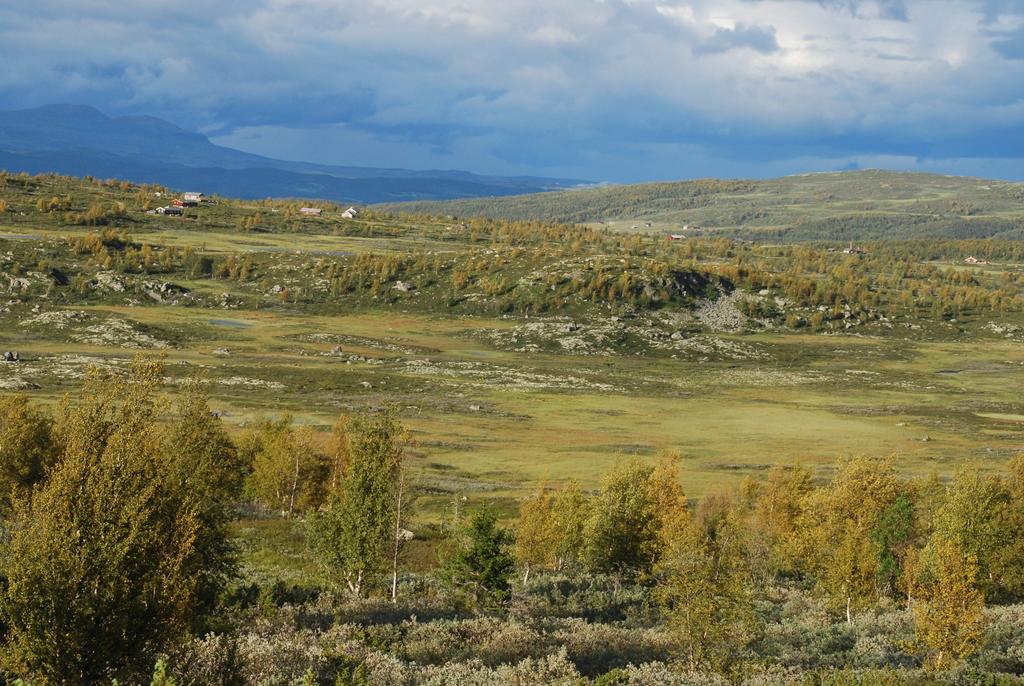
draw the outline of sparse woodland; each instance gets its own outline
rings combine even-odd
[[[783,242],[708,235],[684,241],[536,221],[439,218],[365,211],[355,220],[300,217],[298,202],[222,200],[173,218],[145,214],[169,199],[167,189],[118,181],[1,174],[0,220],[5,231],[51,231],[0,243],[6,342],[37,341],[108,310],[121,316],[143,307],[200,313],[201,327],[131,329],[139,347],[164,351],[128,355],[84,327],[56,340],[58,353],[84,345],[91,355],[68,363],[62,400],[41,393],[51,377],[39,373],[0,397],[0,674],[10,684],[461,684],[838,686],[1024,684],[1024,456],[1011,457],[1018,405],[970,406],[956,420],[995,414],[1003,444],[989,459],[934,460],[934,469],[908,469],[902,455],[866,454],[857,446],[828,469],[791,460],[753,442],[743,447],[763,465],[691,494],[693,457],[672,449],[616,455],[592,482],[556,477],[512,483],[502,476],[473,490],[451,466],[431,463],[421,424],[449,416],[420,418],[421,392],[450,412],[471,402],[458,389],[403,381],[396,365],[440,352],[406,342],[370,361],[312,347],[293,323],[302,317],[409,316],[509,327],[554,323],[562,333],[606,325],[615,333],[573,359],[557,345],[527,349],[569,367],[589,354],[605,361],[675,359],[685,351],[669,344],[705,335],[714,326],[695,314],[726,303],[737,339],[784,336],[795,346],[751,364],[790,369],[805,339],[881,341],[906,357],[912,345],[1004,340],[1024,314],[1024,242],[989,237],[934,240],[897,236],[862,244],[863,253],[826,240]],[[209,331],[227,309],[290,329],[261,348],[237,335],[239,353],[217,349],[175,359],[189,345],[222,345]],[[694,207],[759,190],[745,182],[697,182],[683,190]],[[349,385],[327,387],[334,412],[325,426],[303,402],[330,382],[325,368]],[[727,374],[745,362],[698,352],[693,370]],[[483,428],[500,418],[473,404],[467,421]],[[882,388],[886,404],[896,404],[906,376]],[[291,365],[278,376],[259,377],[278,355]],[[658,200],[676,202],[682,190],[654,187]],[[314,249],[293,250],[281,236],[313,241]],[[921,424],[942,432],[946,417],[928,414]],[[387,378],[369,375],[371,364],[395,364]],[[848,365],[846,349],[816,365]],[[243,358],[222,375],[211,360]],[[314,355],[320,366],[304,377],[299,362]],[[350,404],[350,396],[373,390],[372,400]],[[529,417],[516,415],[517,431],[530,431]],[[646,203],[610,193],[608,203]],[[491,347],[506,357],[523,350]],[[366,343],[353,333],[343,346]],[[312,339],[326,349],[337,339]]]
[[[1024,635],[1017,603],[1024,597],[1024,458],[1013,459],[1002,476],[964,467],[951,482],[899,478],[890,460],[862,458],[841,464],[833,480],[819,484],[799,465],[779,465],[764,477],[690,503],[679,457],[668,453],[652,463],[624,459],[589,493],[573,482],[541,487],[505,521],[485,505],[470,503],[438,533],[434,568],[407,572],[402,549],[417,487],[404,473],[405,431],[389,412],[342,419],[326,443],[288,421],[263,422],[233,440],[210,411],[202,392],[192,386],[174,402],[164,400],[160,361],[140,357],[127,378],[92,374],[82,393],[51,412],[16,396],[4,399],[0,424],[7,533],[2,560],[3,670],[34,683],[142,683],[156,668],[164,683],[443,683],[455,678],[490,684],[513,678],[538,683],[839,683],[967,683],[986,672],[1017,672]],[[228,526],[241,507],[303,522],[309,549],[331,581],[321,587],[242,582]]]

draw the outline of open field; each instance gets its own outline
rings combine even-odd
[[[966,312],[954,323],[914,314],[900,333],[884,321],[814,333],[777,326],[719,326],[700,318],[701,303],[610,317],[588,303],[542,316],[494,312],[485,293],[467,295],[474,308],[444,306],[457,300],[424,282],[414,292],[367,298],[357,291],[338,296],[314,294],[312,262],[358,260],[360,256],[424,254],[501,262],[494,238],[473,227],[374,216],[356,221],[280,219],[289,208],[229,202],[189,210],[192,220],[129,213],[120,223],[157,254],[186,251],[215,260],[254,260],[251,278],[219,278],[182,272],[184,263],[151,269],[154,280],[172,281],[182,296],[155,296],[143,271],[104,269],[95,256],[69,253],[67,241],[96,235],[97,228],[67,225],[55,214],[40,214],[19,195],[8,192],[9,204],[28,211],[0,216],[0,255],[7,254],[8,299],[0,311],[0,348],[20,351],[22,363],[0,367],[0,387],[54,400],[75,387],[88,365],[122,367],[141,349],[165,354],[172,383],[196,375],[208,383],[217,408],[237,428],[264,414],[291,413],[297,421],[325,428],[351,409],[393,403],[414,431],[417,468],[426,487],[426,517],[434,516],[456,492],[501,500],[521,496],[538,482],[574,478],[593,488],[598,475],[624,455],[652,456],[669,449],[684,454],[684,484],[695,498],[763,473],[772,464],[801,462],[826,477],[837,460],[855,455],[893,455],[904,473],[948,475],[966,461],[997,464],[1024,447],[1024,353],[1018,312]],[[35,283],[31,255],[90,281],[76,293]],[[967,270],[994,282],[1022,271],[1011,252],[1007,259]],[[135,203],[145,190],[88,187],[77,194]],[[255,231],[238,229],[238,219],[260,215],[266,226]],[[964,272],[959,260],[941,257],[921,263]],[[767,251],[759,259],[782,272],[788,259]],[[281,284],[308,289],[298,300],[283,300]],[[689,257],[711,266],[730,262],[711,253]],[[687,317],[684,336],[665,335]],[[670,249],[650,239],[639,250]],[[58,194],[64,181],[34,194]]]
[[[300,421],[327,427],[339,413],[363,406],[395,402],[413,429],[422,465],[443,464],[519,495],[536,480],[574,477],[589,485],[622,454],[655,455],[659,450],[678,449],[686,456],[686,482],[695,497],[778,463],[798,461],[825,471],[841,456],[895,454],[906,472],[946,474],[965,460],[1001,461],[1024,446],[1024,426],[1012,419],[1024,411],[1024,348],[1017,342],[995,343],[979,351],[973,343],[915,343],[896,352],[892,341],[778,336],[759,343],[770,357],[752,362],[580,357],[495,350],[481,333],[508,328],[508,322],[373,314],[324,317],[195,308],[91,306],[71,311],[85,316],[75,330],[87,330],[89,321],[120,321],[165,342],[169,373],[179,379],[194,375],[209,380],[215,403],[230,424],[241,425],[262,413],[290,412]],[[76,378],[90,362],[123,366],[135,352],[110,342],[59,340],[32,331],[7,315],[0,348],[20,350],[24,362],[4,369],[3,385],[53,399],[74,387]],[[773,365],[793,347],[802,348],[802,359]]]

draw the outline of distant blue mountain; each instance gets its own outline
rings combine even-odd
[[[587,182],[576,180],[533,177],[501,177],[477,175],[462,171],[436,170],[419,171],[399,169],[335,166],[278,160],[215,145],[205,137],[154,117],[110,117],[91,107],[75,105],[50,105],[28,110],[0,111],[0,169],[36,173],[53,172],[76,176],[114,177],[245,198],[284,197],[318,198],[349,202],[372,203],[502,196],[571,188]]]

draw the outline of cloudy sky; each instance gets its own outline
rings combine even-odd
[[[859,167],[914,169],[1024,180],[1024,0],[215,0],[5,0],[0,6],[0,110],[63,102],[95,105],[109,114],[152,114],[208,135],[219,143],[270,156],[335,164],[465,169],[482,173],[531,174],[615,181],[725,176],[758,176]]]

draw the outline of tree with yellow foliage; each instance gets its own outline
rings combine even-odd
[[[680,521],[671,545],[658,567],[658,573],[661,578],[656,593],[682,658],[692,670],[703,669],[721,670],[736,658],[736,654],[750,638],[755,617],[753,603],[752,578],[746,556],[748,531],[735,511],[706,520],[706,525],[690,520]]]
[[[921,555],[914,593],[915,599],[912,605],[918,646],[925,655],[927,669],[944,670],[954,666],[980,649],[984,639],[984,596],[976,587],[978,565],[976,557],[968,552],[954,539],[940,535],[933,538]]]
[[[1008,467],[1011,475],[1010,482],[1014,498],[1020,503],[1024,503],[1024,453],[1022,453],[1010,460]]]
[[[690,517],[687,499],[679,479],[682,457],[678,452],[665,452],[656,464],[649,479],[650,483],[651,505],[658,521],[659,536],[662,548],[668,549],[676,538],[686,535],[685,531],[689,524]]]
[[[826,486],[811,493],[805,501],[805,508],[800,518],[801,554],[834,608],[844,609],[847,621],[852,622],[853,612],[876,601],[879,593],[878,576],[880,559],[883,548],[877,541],[874,532],[884,513],[906,489],[896,475],[891,462],[884,460],[861,458],[844,462],[833,480]]]
[[[326,472],[329,468],[315,441],[312,430],[308,427],[293,428],[291,416],[287,415],[278,421],[262,420],[240,440],[240,447],[245,459],[253,467],[246,486],[249,497],[269,509],[276,509],[289,518],[298,511],[317,507],[324,499],[327,481]]]
[[[45,412],[29,403],[28,398],[24,396],[0,397],[0,511],[7,514],[11,505],[11,499],[19,494],[23,495],[43,479],[57,459],[59,448],[54,431],[52,418]]]
[[[523,567],[523,584],[527,583],[533,569],[553,565],[557,559],[558,536],[557,523],[553,514],[555,498],[543,483],[535,494],[523,501],[520,506],[518,523],[515,532],[515,543],[514,550],[516,558]]]
[[[813,490],[811,472],[805,468],[776,466],[769,473],[767,479],[758,490],[751,517],[753,529],[759,533],[769,550],[769,566],[773,572],[792,573],[797,571],[800,559],[800,533],[799,524],[807,496]]]

